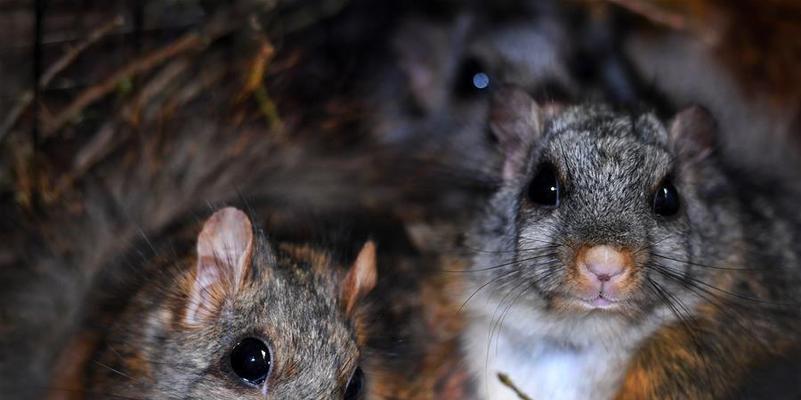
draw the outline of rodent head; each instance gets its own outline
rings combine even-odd
[[[602,340],[626,332],[626,328],[642,326],[657,319],[676,317],[669,310],[679,304],[679,314],[687,318],[699,299],[692,285],[717,285],[727,272],[710,266],[728,265],[737,254],[732,245],[739,235],[729,185],[711,152],[714,141],[714,121],[700,108],[691,108],[676,115],[668,129],[652,114],[635,115],[616,112],[604,106],[579,106],[561,110],[542,110],[524,91],[506,87],[497,93],[490,124],[505,155],[502,188],[496,193],[474,237],[474,246],[483,250],[476,255],[477,284],[489,283],[488,296],[535,310],[552,320],[573,321],[561,325],[573,328],[560,333],[580,341]]]
[[[373,134],[378,141],[393,147],[408,146],[416,157],[458,170],[483,171],[497,163],[497,153],[488,143],[494,138],[483,134],[492,91],[501,82],[513,83],[534,91],[542,91],[544,96],[563,96],[574,90],[575,83],[566,64],[569,42],[564,27],[553,22],[556,18],[548,7],[533,2],[517,5],[481,3],[475,10],[469,3],[458,7],[459,12],[443,16],[418,15],[405,18],[397,28],[389,47],[392,59],[371,89],[376,110],[372,114]],[[515,7],[510,15],[506,7]],[[495,13],[495,7],[504,10]]]
[[[197,255],[176,288],[167,288],[170,294],[150,306],[147,294],[139,307],[128,311],[120,329],[112,337],[111,350],[102,361],[132,379],[116,376],[117,383],[104,386],[103,391],[118,394],[121,388],[131,387],[125,394],[149,398],[280,399],[361,399],[363,373],[359,367],[361,338],[357,302],[375,285],[375,248],[371,241],[366,243],[347,273],[340,274],[326,255],[304,248],[272,249],[260,232],[254,230],[249,219],[243,212],[233,208],[225,208],[214,213],[205,223],[197,241]]]

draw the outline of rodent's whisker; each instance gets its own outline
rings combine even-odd
[[[746,326],[743,321],[747,319],[747,316],[743,314],[741,308],[745,305],[740,302],[729,303],[725,304],[721,302],[722,298],[718,295],[702,288],[698,288],[690,286],[685,286],[690,292],[699,297],[709,304],[714,306],[717,312],[727,317],[728,321],[732,322],[738,326],[740,334],[745,334],[751,336],[754,343],[761,343],[761,339],[753,333],[752,329]],[[655,284],[650,278],[646,278]],[[753,307],[753,304],[748,305]]]
[[[715,296],[725,295],[737,299],[764,305],[785,306],[793,306],[797,304],[793,303],[788,303],[772,302],[735,293],[729,291],[715,286],[693,277],[687,276],[680,276],[678,272],[671,268],[654,262],[650,264],[652,270],[654,270],[671,279],[684,285],[689,288],[693,287]],[[708,291],[710,289],[720,293],[718,294]]]
[[[147,357],[143,355],[137,355],[141,360],[151,364],[158,365],[165,365],[170,367],[170,369],[181,371],[191,371],[194,367],[190,364],[186,363],[164,362]],[[124,361],[125,357],[116,350],[115,346],[110,343],[109,342],[106,346],[112,354],[116,355],[119,359]],[[108,367],[99,363],[95,360],[91,360],[94,362],[101,365],[103,367],[109,368]],[[152,377],[149,377],[149,381],[153,379]],[[133,379],[132,377],[128,376],[129,378]],[[114,371],[117,372],[122,372],[120,371]]]
[[[655,257],[669,260],[680,263],[698,267],[705,268],[721,270],[738,271],[757,270],[757,268],[747,268],[729,267],[725,267],[703,264],[686,260],[677,259],[654,252],[650,254]]]
[[[505,307],[504,304],[511,296],[514,293],[521,287],[528,283],[524,280],[520,280],[512,289],[508,290],[501,300],[497,304],[491,316],[490,327],[488,334],[487,349],[487,365],[489,358],[489,353],[493,336],[503,316],[510,308],[513,303],[514,299],[510,303],[509,307]],[[500,316],[496,317],[499,311],[503,306],[503,310]]]
[[[501,275],[496,277],[494,277],[478,287],[478,288],[474,290],[472,294],[462,303],[458,309],[458,312],[462,312],[463,309],[469,301],[483,289],[491,284],[496,282],[510,275],[515,273],[517,271],[511,270],[513,271],[508,271]]]
[[[693,347],[695,347],[696,353],[702,360],[704,365],[710,365],[709,360],[703,346],[699,334],[698,327],[694,325],[692,315],[683,302],[656,282],[649,278],[646,280],[654,290],[665,302],[665,303],[678,320],[689,336]]]
[[[109,370],[132,381],[136,381],[136,379],[129,375],[112,367],[105,364],[97,360],[93,360],[93,362],[97,365],[101,367]]]
[[[485,370],[489,363],[489,353],[493,338],[494,336],[496,338],[495,343],[495,350],[497,355],[499,341],[498,338],[503,329],[504,322],[510,311],[521,297],[527,293],[529,289],[534,287],[535,281],[524,281],[508,292],[506,296],[520,289],[518,294],[509,302],[503,310],[500,317],[495,324],[491,324],[489,334],[489,339],[487,343],[487,351],[485,363]],[[499,306],[502,305],[504,300],[499,303]],[[546,274],[549,272],[547,269]]]
[[[634,255],[638,255],[642,253],[642,252],[649,251],[653,254],[654,254],[654,249],[660,244],[669,239],[671,239],[671,237],[667,236],[655,242],[642,245],[633,250]]]
[[[156,365],[164,365],[169,367],[170,369],[180,371],[192,371],[194,367],[193,365],[187,363],[183,363],[167,362],[156,360],[142,355],[138,355],[138,358],[148,363]],[[113,353],[122,360],[125,358],[118,352],[111,347],[111,345],[107,345],[111,352]],[[108,368],[105,364],[100,366]],[[95,359],[91,361],[96,362]],[[153,378],[148,378],[151,380]],[[127,377],[131,378],[130,376]]]
[[[460,313],[467,304],[478,292],[491,285],[497,283],[502,282],[508,278],[518,273],[518,269],[512,269],[492,278],[475,289],[471,294],[460,306],[458,310]],[[542,281],[542,279],[552,276],[554,272],[551,266],[557,264],[559,260],[555,260],[551,262],[540,265],[547,269],[542,273],[542,277],[538,277],[530,282],[532,283]]]
[[[456,270],[444,269],[443,272],[455,272],[459,273],[468,272],[478,272],[494,270],[500,268],[511,266],[524,262],[533,261],[539,259],[548,257],[553,255],[552,249],[548,248],[542,248],[541,251],[549,251],[548,253],[540,254],[520,259],[518,259],[504,263],[482,268],[474,269],[466,269]]]
[[[505,309],[504,309],[497,331],[502,331],[503,327],[503,324],[511,309],[523,295],[525,295],[530,289],[534,287],[534,282],[529,282],[527,286],[520,290],[517,296],[516,295]],[[496,341],[496,353],[497,351],[497,339]]]
[[[647,277],[646,281],[653,293],[657,294],[658,297],[661,298],[666,305],[687,331],[691,335],[695,342],[695,329],[690,325],[691,314],[683,304],[681,304],[681,311],[679,308],[678,299],[653,280]]]
[[[738,309],[747,306],[753,306],[753,303],[745,304],[741,302],[730,302],[726,304],[722,303],[721,300],[726,300],[719,295],[703,288],[699,288],[682,283],[692,294],[699,297],[709,304],[715,307],[720,313],[729,317],[729,319],[739,326],[743,332],[750,332],[742,322],[743,316]]]
[[[465,253],[469,255],[478,254],[516,254],[519,252],[537,251],[538,250],[547,248],[552,249],[558,248],[563,246],[562,244],[554,243],[549,243],[545,241],[542,242],[548,244],[548,246],[544,246],[529,248],[521,248],[509,250],[486,250],[480,249],[466,245],[461,245],[464,247]]]

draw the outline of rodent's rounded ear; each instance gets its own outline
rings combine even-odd
[[[344,305],[346,314],[351,315],[358,301],[368,294],[375,287],[377,278],[376,255],[376,247],[374,241],[367,241],[362,247],[356,259],[350,268],[342,282],[340,295],[341,303]]]
[[[670,125],[669,132],[669,141],[672,148],[680,158],[693,161],[698,161],[710,155],[715,147],[717,126],[715,119],[708,110],[700,106],[695,105],[687,108],[678,113],[673,119]]]
[[[436,111],[447,99],[448,94],[447,85],[443,84],[447,79],[448,72],[446,67],[451,64],[448,60],[451,55],[450,46],[450,38],[447,31],[442,27],[421,21],[413,21],[400,28],[398,39],[393,42],[397,59],[397,64],[407,83],[409,92],[409,100],[413,101],[416,108],[425,114]]]
[[[186,318],[187,322],[196,323],[201,319],[204,311],[213,311],[221,302],[223,297],[230,294],[243,284],[249,271],[254,247],[254,236],[251,222],[247,215],[239,209],[228,207],[215,212],[204,224],[197,241],[197,259],[193,284],[190,292]]]
[[[544,121],[544,112],[534,100],[522,89],[511,86],[505,86],[496,90],[493,95],[490,116],[490,128],[493,134],[497,139],[504,156],[503,171],[503,178],[507,180],[523,172],[526,160],[533,143],[542,136]]]

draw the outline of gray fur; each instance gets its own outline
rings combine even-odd
[[[475,250],[470,282],[464,293],[470,320],[464,342],[472,370],[483,386],[478,389],[492,398],[510,394],[495,383],[494,372],[526,371],[554,347],[584,354],[603,353],[597,361],[596,373],[569,384],[582,386],[575,398],[612,398],[631,358],[653,333],[663,327],[706,319],[699,307],[710,306],[727,311],[728,317],[740,320],[720,328],[719,336],[745,336],[767,347],[772,340],[794,339],[787,326],[799,326],[799,239],[801,232],[798,213],[790,205],[795,193],[782,191],[782,185],[754,185],[753,177],[734,170],[703,148],[693,149],[705,157],[689,159],[679,149],[702,145],[693,131],[673,137],[655,116],[620,113],[599,105],[573,106],[546,123],[543,130],[530,126],[522,133],[536,137],[532,145],[521,149],[527,161],[496,192],[469,236],[469,246]],[[611,244],[633,249],[645,258],[633,271],[641,287],[633,292],[617,315],[594,311],[567,313],[554,307],[553,300],[565,295],[570,286],[566,267],[580,245]],[[556,166],[562,186],[561,204],[554,210],[540,207],[526,199],[526,188],[539,164],[546,161]],[[671,176],[683,202],[678,215],[668,218],[655,215],[651,208],[654,190],[665,179]],[[710,368],[708,379],[726,379],[725,374],[714,375],[730,361],[723,346],[727,342],[699,334],[703,349],[698,353],[724,365]],[[677,376],[671,396],[690,397],[706,383],[703,375],[694,378]],[[650,286],[648,279],[683,305],[678,314]],[[674,278],[655,271],[654,265],[674,271]],[[541,379],[522,374],[515,382]],[[499,107],[512,106],[500,100]],[[737,382],[726,382],[727,387],[736,386]],[[763,293],[749,285],[765,288]]]

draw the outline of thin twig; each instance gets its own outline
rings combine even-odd
[[[168,60],[185,52],[202,50],[217,39],[237,28],[238,21],[246,19],[248,15],[261,8],[265,12],[263,5],[255,1],[243,1],[234,4],[228,9],[215,15],[202,29],[185,34],[173,42],[149,53],[122,68],[101,82],[88,88],[81,93],[62,111],[55,118],[44,130],[44,138],[49,137],[73,120],[88,106],[103,98],[115,89],[120,81],[131,78],[139,74],[146,72]]]
[[[237,97],[236,102],[240,102],[252,95],[255,100],[259,109],[266,119],[271,129],[282,127],[282,122],[278,113],[277,107],[264,86],[264,80],[265,74],[275,54],[275,50],[272,44],[265,39],[262,39],[260,48],[251,61],[251,65],[248,74],[248,78],[242,90]],[[280,132],[280,129],[275,130]]]
[[[124,19],[120,16],[117,17],[105,24],[92,31],[86,39],[73,47],[68,48],[63,55],[44,72],[37,83],[39,90],[44,90],[56,76],[69,66],[88,48],[107,35],[108,33],[124,24]],[[4,138],[17,122],[22,114],[30,105],[34,97],[34,90],[26,90],[20,97],[16,104],[9,113],[6,118],[0,126],[0,143]]]
[[[259,49],[255,56],[252,58],[247,79],[241,93],[237,97],[237,102],[240,102],[249,96],[263,84],[265,73],[270,63],[273,59],[275,55],[275,47],[265,38],[261,38]]]
[[[190,33],[169,44],[148,54],[123,68],[101,82],[86,89],[73,100],[64,110],[59,113],[49,125],[44,128],[44,138],[48,137],[59,130],[65,125],[76,118],[85,108],[104,97],[115,89],[119,82],[150,70],[165,61],[187,51],[200,49],[204,47],[207,41],[197,33]]]
[[[84,41],[75,46],[70,48],[63,56],[48,68],[42,76],[40,83],[40,88],[43,88],[59,73],[74,62],[83,51],[104,37],[113,30],[124,25],[125,19],[121,16],[116,16],[114,19],[92,31]]]
[[[501,383],[509,388],[514,391],[517,396],[522,400],[533,400],[533,399],[520,390],[513,382],[509,376],[505,373],[499,372],[497,376]]]
[[[191,65],[188,60],[182,58],[168,64],[149,81],[139,92],[135,99],[128,103],[122,111],[122,115],[132,124],[138,124],[141,118],[140,115],[150,101],[165,92],[165,88],[178,82],[181,75],[189,69]]]

